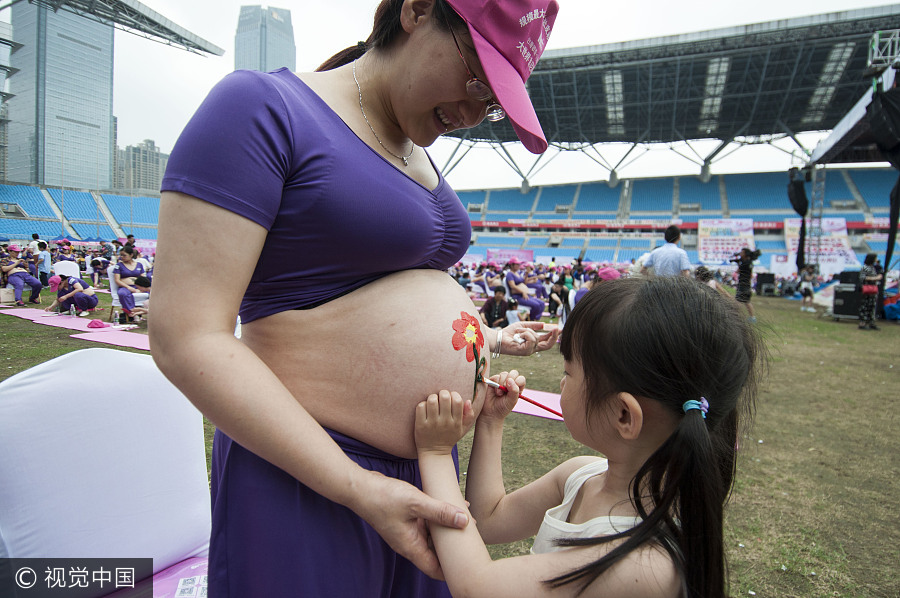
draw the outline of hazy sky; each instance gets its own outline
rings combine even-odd
[[[222,57],[196,55],[117,30],[115,41],[114,113],[118,118],[118,141],[120,148],[151,138],[165,153],[170,151],[187,120],[212,86],[234,68],[234,37],[240,5],[251,3],[237,0],[144,0],[144,4],[177,24],[225,50]],[[601,0],[560,0],[560,12],[548,45],[550,49],[610,43],[838,11],[891,4],[880,0],[741,0],[620,0],[614,3]],[[277,0],[270,5],[291,10],[300,71],[311,70],[336,51],[368,37],[377,0],[342,0],[316,1]],[[456,188],[515,186],[522,180],[489,149],[475,149],[447,178]],[[553,150],[537,165],[547,167],[529,178],[535,184],[607,178],[607,171],[573,151],[558,156]],[[620,171],[620,176],[629,177],[692,173],[700,169],[671,151],[651,152]],[[780,169],[779,160],[789,167],[789,155],[769,148],[777,163],[769,168],[761,158],[753,158],[753,149],[740,151],[741,164],[729,164],[728,157],[713,165],[713,172]],[[438,166],[442,166],[455,142],[441,139],[429,150]],[[527,171],[535,159],[525,151],[513,153]],[[622,149],[610,146],[608,160],[617,161]]]

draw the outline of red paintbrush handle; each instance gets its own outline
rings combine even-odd
[[[562,414],[551,408],[521,395],[520,394],[519,399],[523,400],[558,416],[561,418],[563,418]]]

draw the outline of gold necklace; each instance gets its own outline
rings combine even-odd
[[[356,75],[356,60],[352,64],[352,71],[353,77],[359,92],[359,105],[363,116],[366,122],[374,136],[383,149],[396,158],[403,162],[404,167],[408,167],[408,161],[415,149],[416,146],[414,142],[410,152],[406,157],[396,154],[386,147],[378,135],[367,117],[364,109],[361,88]]]

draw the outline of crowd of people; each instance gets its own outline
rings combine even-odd
[[[143,256],[135,243],[134,235],[128,235],[124,242],[117,240],[96,244],[75,245],[67,239],[50,242],[40,239],[39,233],[33,233],[31,242],[21,246],[15,243],[0,243],[0,288],[11,287],[14,291],[14,301],[17,306],[25,306],[24,295],[26,286],[31,291],[27,302],[37,305],[45,304],[41,296],[45,288],[56,294],[44,311],[71,311],[80,316],[86,316],[96,309],[99,302],[95,290],[101,288],[110,264],[114,266],[113,274],[116,285],[108,284],[110,288],[117,288],[117,295],[123,311],[123,321],[133,321],[134,316],[147,313],[148,302],[137,308],[133,296],[137,293],[148,293],[151,285],[154,255]],[[79,276],[54,274],[56,263],[71,262],[78,267]]]

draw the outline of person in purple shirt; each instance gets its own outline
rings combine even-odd
[[[116,285],[118,286],[117,293],[119,300],[126,315],[130,315],[135,306],[134,294],[142,292],[134,285],[134,281],[137,277],[145,274],[143,263],[137,261],[137,252],[132,246],[124,246],[119,253],[119,259],[113,271]]]
[[[531,321],[540,321],[544,311],[545,305],[544,301],[529,293],[528,288],[525,283],[525,277],[520,271],[521,261],[514,257],[509,260],[509,270],[507,274],[507,284],[510,290],[510,297],[517,300],[520,305],[529,309],[530,317]]]
[[[52,292],[56,292],[57,296],[51,305],[47,307],[44,311],[54,311],[57,307],[64,313],[74,306],[80,316],[88,315],[88,310],[92,310],[98,305],[99,299],[95,294],[93,287],[77,277],[62,277],[55,275],[49,278],[49,287]]]
[[[8,255],[0,260],[0,269],[7,280],[7,285],[13,287],[16,306],[26,306],[22,299],[24,287],[28,285],[31,289],[30,303],[41,304],[40,293],[43,287],[40,281],[28,272],[29,260],[20,257],[20,253],[24,253],[18,245],[12,243],[8,248]]]
[[[554,346],[555,333],[538,336],[539,322],[486,331],[469,296],[446,272],[467,253],[472,229],[464,206],[424,150],[443,134],[507,116],[528,149],[539,154],[547,147],[524,83],[544,48],[558,8],[554,0],[384,0],[377,8],[371,37],[331,58],[315,73],[235,71],[215,86],[190,120],[173,149],[161,187],[157,258],[154,264],[151,352],[160,369],[217,427],[212,456],[212,528],[209,564],[209,594],[221,598],[256,596],[369,596],[448,597],[436,557],[428,542],[425,524],[465,527],[467,513],[421,493],[413,432],[412,407],[446,382],[468,396],[477,414],[487,391],[477,378],[488,374],[490,352],[525,355]],[[227,284],[192,284],[190,302],[183,296],[212,247],[218,247],[215,278]],[[223,233],[241,242],[223,246],[217,240]],[[241,340],[233,335],[237,315],[241,317]]]

